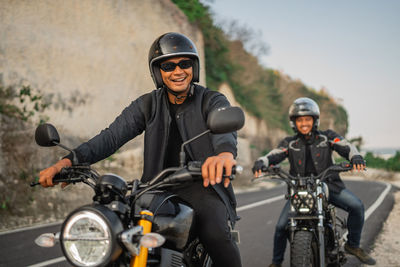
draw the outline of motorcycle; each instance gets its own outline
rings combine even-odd
[[[325,182],[333,172],[342,172],[351,170],[351,164],[344,162],[339,164],[333,165],[325,170],[317,176],[312,175],[307,177],[293,176],[281,169],[279,165],[267,167],[262,169],[265,174],[260,177],[270,176],[274,179],[278,179],[283,181],[287,184],[288,190],[286,197],[290,202],[290,208],[288,225],[290,248],[290,263],[292,267],[311,267],[317,266],[324,267],[326,266],[333,267],[345,265],[346,259],[343,247],[346,241],[342,230],[347,229],[345,220],[340,218],[336,214],[336,209],[334,205],[328,203],[329,195],[328,185]]]
[[[186,164],[184,146],[209,132],[216,134],[232,132],[241,128],[244,123],[244,113],[239,107],[225,107],[210,113],[207,120],[208,130],[183,143],[181,147],[179,167],[165,169],[147,183],[143,183],[138,180],[127,182],[120,176],[113,174],[100,175],[88,165],[79,165],[75,164],[71,167],[65,168],[53,178],[53,183],[85,183],[94,190],[93,204],[83,206],[71,212],[63,222],[59,233],[44,233],[34,241],[40,246],[45,247],[51,247],[60,242],[62,251],[69,263],[75,266],[131,266],[136,267],[155,266],[160,267],[175,266],[208,267],[212,266],[212,261],[204,247],[193,232],[194,210],[185,202],[173,194],[165,190],[169,187],[201,180],[201,162],[192,161]],[[36,129],[35,138],[38,145],[43,146],[59,146],[73,153],[75,159],[74,151],[60,143],[60,139],[56,128],[49,124],[42,124]],[[231,178],[243,169],[238,165],[233,168]],[[33,182],[30,186],[36,186],[39,182]]]

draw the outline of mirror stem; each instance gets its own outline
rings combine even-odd
[[[72,153],[73,157],[72,165],[76,165],[78,164],[78,160],[76,154],[74,150],[72,150],[69,148],[65,146],[60,143],[53,141],[56,145]]]
[[[184,167],[186,160],[186,155],[184,151],[184,146],[189,143],[198,138],[212,131],[209,128],[208,130],[188,140],[184,142],[181,146],[181,151],[179,155],[180,165],[180,167]]]

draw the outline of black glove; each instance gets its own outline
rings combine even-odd
[[[257,172],[261,170],[261,172],[263,168],[267,168],[266,167],[263,161],[261,160],[257,160],[254,164],[253,168],[252,169],[253,175],[256,171]]]
[[[351,163],[354,169],[354,166],[359,165],[363,165],[365,168],[366,163],[365,165],[365,161],[361,155],[356,155],[352,157],[350,163],[351,161]]]

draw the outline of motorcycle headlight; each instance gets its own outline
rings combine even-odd
[[[306,191],[299,191],[293,195],[291,199],[292,204],[298,213],[309,213],[313,211],[315,203],[315,199],[314,199],[313,195]]]
[[[103,206],[85,206],[71,213],[64,222],[61,231],[60,239],[63,252],[70,263],[75,266],[102,266],[117,258],[122,251],[117,241],[117,234],[123,231],[123,227],[121,222],[115,213]]]

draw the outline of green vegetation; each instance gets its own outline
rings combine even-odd
[[[9,209],[10,205],[10,201],[9,197],[7,197],[1,202],[0,206],[2,210],[6,210]]]
[[[44,101],[41,93],[37,90],[32,89],[29,85],[22,85],[18,90],[16,85],[4,86],[3,82],[0,79],[0,114],[2,114],[25,121],[26,121],[37,113],[43,112],[50,105]],[[41,122],[47,120],[47,117],[40,117]]]
[[[373,153],[369,152],[366,153],[365,158],[368,167],[374,168],[383,169],[390,171],[400,171],[400,151],[397,151],[395,155],[392,157],[386,160],[382,158],[373,156]]]
[[[238,66],[234,66],[233,62],[229,58],[229,42],[222,30],[214,25],[212,18],[208,9],[197,0],[172,0],[185,14],[191,23],[196,23],[202,31],[204,36],[205,58],[207,81],[207,85],[211,88],[218,88],[219,85],[224,82],[229,82],[229,78]]]
[[[237,28],[233,35],[228,36],[219,26],[214,23],[208,7],[202,4],[197,0],[172,0],[185,14],[189,20],[200,28],[204,37],[207,82],[207,86],[215,90],[224,82],[229,84],[235,95],[236,100],[249,112],[255,116],[266,121],[269,126],[291,132],[288,120],[287,113],[289,106],[295,98],[305,96],[312,98],[318,102],[324,115],[321,119],[321,127],[332,127],[341,134],[345,135],[348,127],[347,114],[344,108],[338,104],[323,90],[317,91],[274,70],[266,68],[260,65],[255,53],[250,53],[244,48],[245,44],[237,36],[245,36],[245,42],[258,37],[244,28]],[[261,51],[266,51],[266,47],[262,47]]]

